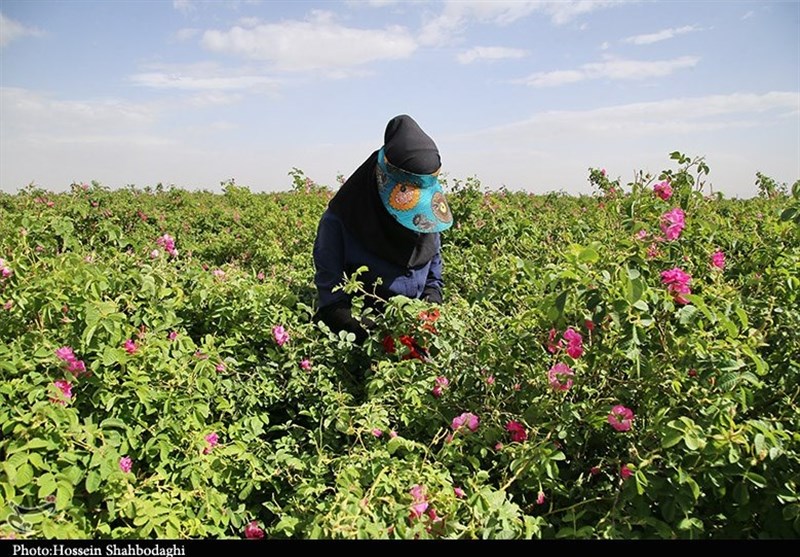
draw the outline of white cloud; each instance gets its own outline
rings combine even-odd
[[[200,91],[204,90],[223,91],[242,90],[264,85],[274,87],[278,85],[281,81],[271,77],[254,75],[203,77],[172,73],[151,72],[135,74],[129,78],[134,84],[152,88],[173,89],[192,91]]]
[[[553,23],[560,25],[567,23],[578,17],[592,12],[598,10],[618,6],[626,3],[625,0],[573,0],[575,1],[553,2],[543,2],[543,10],[550,16]]]
[[[477,46],[461,53],[457,56],[457,60],[462,64],[468,64],[478,60],[518,59],[524,57],[529,53],[525,50],[512,48],[493,46]]]
[[[276,93],[288,80],[270,75],[253,67],[225,68],[214,62],[199,62],[191,64],[148,64],[141,72],[128,76],[127,80],[134,85],[156,89],[195,92],[200,93],[193,98],[196,105],[230,104],[243,98],[241,92]]]
[[[26,36],[39,37],[43,36],[44,32],[36,28],[26,26],[18,22],[7,17],[0,12],[0,46],[5,46],[12,41]]]
[[[365,3],[370,6],[375,7],[383,7],[398,4],[398,0],[367,0]],[[360,2],[363,3],[365,2]]]
[[[746,20],[754,16],[755,14],[755,12],[751,10],[747,12],[741,17],[741,20]]]
[[[674,38],[674,37],[688,33],[703,30],[700,28],[691,24],[691,26],[684,26],[677,28],[669,28],[654,33],[637,35],[625,38],[622,42],[631,44],[642,45],[650,44]]]
[[[363,29],[347,27],[337,23],[329,12],[314,12],[309,20],[261,24],[251,28],[234,27],[226,31],[210,30],[204,33],[202,43],[208,50],[237,54],[249,59],[273,62],[279,70],[338,70],[375,61],[407,58],[416,50],[417,44],[405,28],[393,26],[382,29]]]
[[[583,64],[579,69],[544,72],[535,73],[525,78],[513,81],[513,83],[523,84],[535,87],[550,87],[594,79],[633,80],[648,79],[667,76],[678,70],[694,67],[699,61],[699,57],[684,56],[670,60],[646,61],[615,59],[608,59],[601,62]]]
[[[178,30],[175,34],[175,38],[180,41],[184,41],[189,40],[199,35],[202,31],[196,28],[185,28]]]
[[[173,0],[173,8],[178,11],[182,13],[187,14],[195,10],[196,7],[191,0]]]
[[[132,128],[143,129],[155,122],[156,113],[152,106],[111,99],[102,99],[91,101],[56,100],[39,93],[19,88],[2,87],[0,91],[0,98],[3,108],[3,125],[6,130],[29,131],[49,131],[53,135],[66,134],[74,138],[83,134],[96,135],[96,129]]]
[[[548,16],[553,24],[560,25],[567,23],[581,15],[622,4],[622,0],[564,0],[556,2],[544,0],[527,1],[511,0],[473,1],[451,0],[444,3],[444,7],[439,15],[430,18],[422,28],[419,37],[420,44],[437,46],[457,41],[472,23],[506,25],[538,12]]]
[[[217,91],[204,91],[191,96],[184,101],[190,106],[196,108],[204,108],[210,106],[232,105],[244,100],[244,95],[237,93],[224,93]]]
[[[699,62],[699,57],[685,56],[671,60],[651,61],[622,60],[618,59],[586,64],[582,67],[589,78],[600,78],[605,77],[613,79],[646,79],[667,76],[678,70],[693,67]]]
[[[627,134],[638,135],[653,133],[679,133],[696,132],[735,127],[750,127],[758,124],[764,113],[772,111],[782,114],[800,107],[800,94],[789,92],[771,92],[762,95],[748,94],[713,95],[702,97],[674,99],[614,106],[584,111],[552,111],[542,113],[527,121],[515,125],[520,126],[547,124],[563,131],[570,130],[582,133],[596,133],[601,135],[609,131],[618,130]]]
[[[729,195],[753,196],[753,181],[756,169],[778,177],[785,181],[797,180],[797,112],[800,107],[800,92],[770,92],[765,94],[739,93],[626,104],[587,110],[540,112],[525,120],[455,136],[437,138],[447,173],[458,176],[476,175],[490,187],[506,186],[540,192],[565,188],[572,193],[583,190],[588,192],[587,168],[605,166],[613,177],[639,169],[655,173],[675,165],[668,158],[668,153],[677,150],[695,156],[705,156],[712,170],[711,183]],[[769,136],[775,140],[756,144],[749,140],[752,130],[770,130]]]

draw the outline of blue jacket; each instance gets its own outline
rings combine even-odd
[[[387,261],[366,250],[357,239],[349,233],[339,218],[327,209],[320,220],[313,250],[315,269],[315,283],[320,297],[320,309],[336,304],[349,301],[350,296],[340,290],[333,292],[333,288],[342,283],[344,274],[349,275],[362,266],[367,266],[369,271],[359,276],[359,280],[363,281],[367,290],[371,292],[376,278],[381,277],[382,283],[375,291],[381,298],[388,298],[394,295],[403,295],[413,299],[425,297],[437,302],[441,302],[442,272],[441,247],[440,242],[433,258],[426,264],[408,269]]]

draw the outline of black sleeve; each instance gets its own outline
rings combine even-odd
[[[362,344],[367,339],[367,332],[355,318],[353,317],[349,300],[344,300],[321,308],[317,313],[315,320],[321,320],[337,334],[342,330],[354,333],[358,344]]]
[[[443,299],[441,291],[435,287],[430,286],[425,288],[422,295],[422,299],[428,302],[439,304],[443,304]]]

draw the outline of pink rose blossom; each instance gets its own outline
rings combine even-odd
[[[13,306],[13,301],[11,300],[8,301],[3,304],[3,309],[6,310],[10,310]]]
[[[627,463],[620,468],[620,477],[621,477],[623,481],[628,479],[629,478],[633,475],[633,470],[632,470]]]
[[[263,281],[265,278],[265,274],[263,271],[259,271],[257,274],[257,278],[259,281]]]
[[[494,385],[495,381],[495,377],[493,376],[488,376],[486,379],[486,381],[487,385],[491,386]]]
[[[86,371],[85,363],[77,358],[74,353],[72,348],[65,346],[55,350],[56,356],[67,364],[67,370],[76,375],[80,375]]]
[[[153,249],[150,253],[149,255],[151,259],[157,259],[160,255],[160,253],[158,249]]]
[[[720,250],[716,250],[711,256],[711,265],[716,268],[720,269],[724,269],[725,265],[725,254]]]
[[[590,474],[594,476],[595,475],[599,474],[601,470],[600,467],[596,466],[594,466],[590,468]]]
[[[628,408],[622,405],[615,405],[612,409],[607,418],[608,423],[617,431],[623,432],[631,429],[634,417],[634,413]]]
[[[635,235],[635,238],[639,240],[643,240],[644,239],[648,236],[648,232],[644,229],[640,229]]]
[[[682,209],[678,208],[675,208],[661,215],[661,229],[668,241],[677,240],[685,226],[685,215]]]
[[[69,362],[67,368],[70,372],[77,376],[82,374],[86,372],[85,363],[81,360],[76,359]]]
[[[683,304],[689,303],[683,295],[692,293],[688,285],[691,280],[691,276],[677,267],[661,273],[661,282],[668,287],[668,291],[673,295],[676,302]]]
[[[53,384],[60,392],[63,397],[64,398],[58,399],[51,398],[51,401],[61,405],[65,405],[67,400],[68,401],[72,399],[72,383],[68,381],[60,380],[56,380]]]
[[[76,358],[72,348],[68,347],[67,345],[56,350],[55,353],[58,358],[68,363],[75,360]]]
[[[134,354],[138,349],[138,345],[130,338],[125,341],[124,346],[125,351],[129,354]]]
[[[545,496],[544,492],[540,490],[537,495],[536,504],[539,505],[543,505],[545,502]]]
[[[550,353],[555,353],[563,346],[563,341],[559,341],[558,343],[554,343],[556,338],[558,333],[557,333],[556,329],[552,328],[549,332],[548,338],[547,349]]]
[[[9,278],[13,274],[13,270],[9,267],[7,267],[7,263],[4,259],[0,258],[0,276],[4,279]]]
[[[245,538],[250,539],[260,539],[264,538],[265,533],[259,526],[257,521],[253,520],[246,525],[244,531]]]
[[[412,519],[417,519],[423,516],[428,507],[428,501],[422,501],[411,504],[411,511],[410,515]]]
[[[421,518],[422,516],[428,508],[428,504],[424,486],[418,485],[414,485],[410,491],[413,500],[411,508],[410,518],[415,519]]]
[[[395,430],[391,430],[389,433],[389,437],[393,439],[394,438],[398,436],[398,434]]]
[[[306,358],[305,358],[301,360],[299,366],[300,364],[301,369],[305,371],[309,371],[312,367],[312,363]]]
[[[654,185],[654,193],[661,199],[666,201],[671,197],[673,192],[669,181],[664,181]]]
[[[215,370],[220,373],[225,371],[226,370],[226,366],[224,362],[220,362],[216,365]]]
[[[208,447],[205,447],[203,451],[204,454],[209,454],[214,447],[218,444],[219,438],[217,432],[213,432],[206,435],[205,439],[208,444]]]
[[[177,338],[178,334],[176,331],[171,331],[168,335],[168,340],[173,341]]]
[[[212,271],[213,276],[219,279],[223,279],[224,278],[226,274],[224,270],[217,268]]]
[[[383,435],[383,431],[381,429],[377,428],[373,428],[371,432],[374,437],[379,438]]]
[[[128,456],[120,458],[119,463],[119,469],[124,473],[130,473],[132,466],[132,459]]]
[[[437,398],[441,397],[449,385],[449,379],[445,376],[439,376],[434,379],[435,385],[432,390],[433,396]]]
[[[466,494],[465,493],[463,489],[459,487],[454,487],[454,493],[457,498],[464,498]]]
[[[568,391],[573,385],[573,381],[570,377],[574,376],[574,372],[565,363],[557,363],[551,367],[547,374],[550,387],[557,391]],[[562,378],[566,378],[567,381],[561,382]]]
[[[456,432],[466,427],[472,432],[476,431],[479,425],[479,418],[475,415],[471,413],[462,413],[461,415],[454,418],[451,425],[452,429]]]
[[[164,249],[168,253],[173,257],[177,257],[178,253],[175,247],[175,240],[169,234],[165,234],[157,239],[156,243]]]
[[[506,424],[505,429],[511,434],[511,438],[513,442],[523,442],[527,440],[528,436],[524,426],[520,422],[514,421],[510,421]]]
[[[273,326],[272,331],[273,336],[278,346],[283,346],[290,339],[289,335],[282,325]]]
[[[574,359],[577,359],[581,357],[583,353],[582,340],[582,336],[570,327],[564,332],[563,337],[567,342],[567,354]]]

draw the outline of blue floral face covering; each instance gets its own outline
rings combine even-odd
[[[392,165],[386,160],[383,147],[379,152],[376,172],[379,195],[385,208],[400,224],[409,229],[421,233],[443,232],[452,226],[453,218],[437,176],[429,174],[423,175],[410,173]]]

